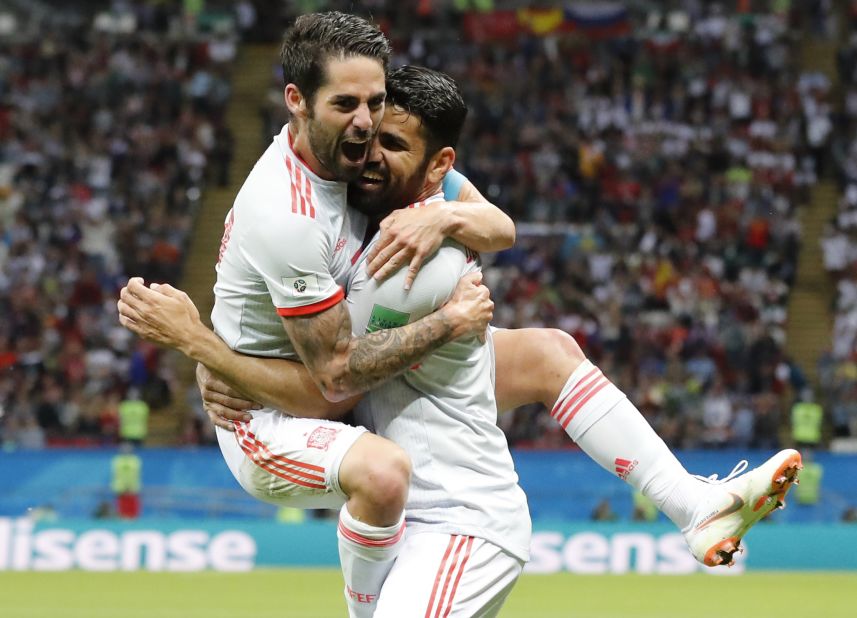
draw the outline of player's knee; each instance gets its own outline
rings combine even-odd
[[[363,435],[347,454],[340,468],[340,484],[349,497],[349,503],[354,515],[362,514],[366,521],[379,522],[393,522],[398,519],[407,499],[411,470],[411,462],[406,452],[391,441],[367,433]]]
[[[554,405],[569,377],[580,365],[586,358],[580,347],[571,335],[559,329],[538,329],[538,344],[541,350],[540,358],[541,366],[531,368],[540,376],[539,382],[539,400],[549,409]]]
[[[397,511],[403,509],[407,499],[410,482],[411,470],[411,461],[406,452],[395,444],[388,442],[383,450],[379,451],[371,461],[366,462],[364,494],[369,501],[381,508]]]
[[[548,341],[547,345],[550,347],[551,355],[554,359],[561,359],[573,371],[587,358],[573,336],[566,332],[558,329],[545,329],[545,336]]]

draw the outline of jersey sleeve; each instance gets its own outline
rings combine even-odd
[[[243,235],[241,241],[241,250],[245,258],[264,280],[278,314],[284,317],[308,315],[324,311],[344,299],[344,291],[336,282],[330,272],[330,241],[324,229],[315,218],[296,216],[254,226]]]
[[[444,177],[442,184],[442,189],[444,196],[447,201],[457,201],[464,184],[468,181],[467,177],[454,169],[450,169]]]

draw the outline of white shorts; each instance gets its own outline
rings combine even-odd
[[[255,498],[280,506],[299,508],[339,508],[347,499],[339,484],[339,467],[346,453],[366,429],[326,420],[295,418],[270,409],[253,412],[254,418],[248,423],[235,423],[235,433],[217,427],[216,432],[221,451],[231,472],[242,487]]]
[[[396,560],[382,587],[373,618],[423,618],[427,616],[458,618],[489,618],[497,615],[523,569],[524,562],[484,539],[467,536],[420,532],[407,536]]]

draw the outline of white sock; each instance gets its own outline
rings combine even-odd
[[[576,443],[595,461],[610,473],[614,473],[651,500],[682,530],[689,525],[696,507],[702,501],[705,484],[689,474],[626,396],[617,388],[590,361],[585,360],[569,377],[551,413]]]
[[[405,530],[404,513],[396,525],[385,527],[377,527],[359,521],[353,518],[344,504],[340,512],[338,531],[338,543],[341,566],[346,586],[345,591],[346,600],[350,618],[369,618],[373,615],[381,588],[401,548]]]

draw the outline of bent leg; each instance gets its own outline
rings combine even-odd
[[[371,434],[364,429],[329,421],[293,418],[271,411],[254,413],[254,419],[248,423],[236,423],[234,434],[218,428],[218,439],[230,469],[247,492],[262,500],[282,506],[302,508],[328,508],[341,506],[338,534],[340,559],[345,581],[346,600],[351,617],[371,617],[382,584],[399,551],[404,531],[404,509],[410,478],[410,461],[402,449],[390,441]]]
[[[569,376],[586,358],[579,346],[571,335],[557,329],[524,328],[520,329],[492,329],[492,336],[495,352],[496,378],[495,393],[499,411],[506,411],[531,403],[541,402],[549,409],[553,406]]]
[[[389,526],[400,520],[407,498],[411,471],[410,459],[404,450],[391,441],[367,432],[362,435],[349,449],[342,460],[338,473],[339,485],[348,498],[348,510],[355,519],[376,526]]]
[[[615,474],[652,500],[681,529],[688,525],[702,496],[700,482],[688,473],[642,415],[620,390],[588,360],[572,337],[565,332],[553,329],[500,330],[493,331],[496,361],[496,393],[500,409],[538,402],[542,402],[566,432],[589,456],[611,474]]]
[[[338,531],[340,561],[345,581],[345,596],[351,618],[373,616],[382,586],[401,549],[405,528],[403,511],[409,487],[411,466],[407,453],[390,441],[366,432],[350,448],[343,459],[339,472],[340,486],[348,497],[348,502],[341,508]]]

